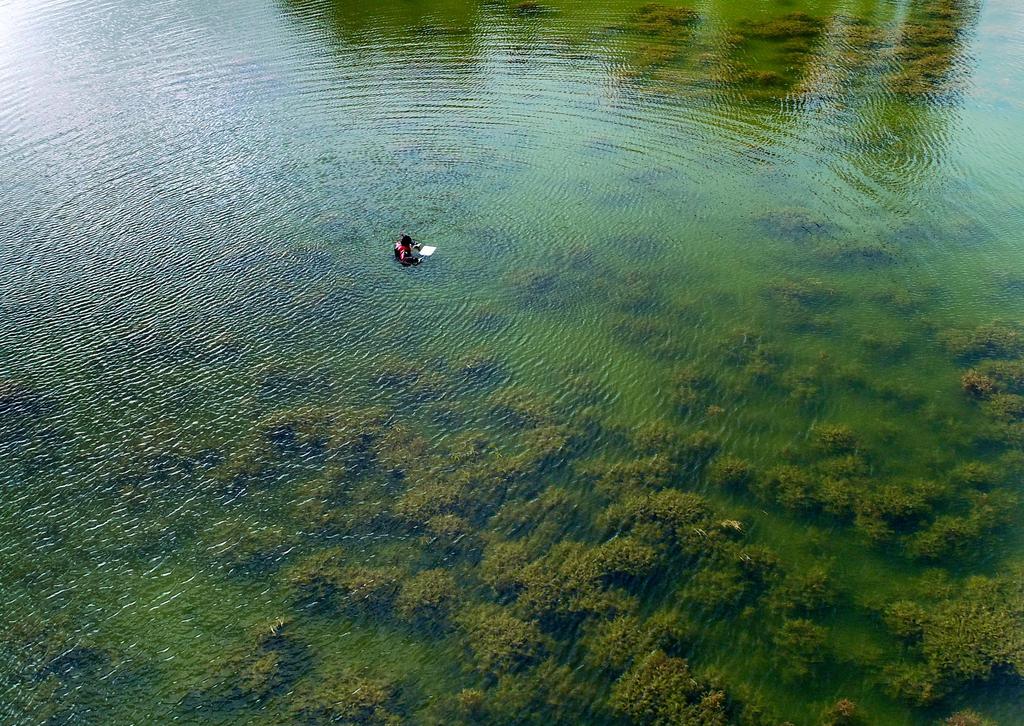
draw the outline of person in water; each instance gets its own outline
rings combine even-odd
[[[394,249],[395,259],[400,262],[403,266],[410,266],[419,264],[421,260],[414,255],[414,249],[419,250],[423,245],[415,243],[409,235],[403,233],[395,244]]]

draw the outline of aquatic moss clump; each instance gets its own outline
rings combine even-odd
[[[740,24],[740,30],[746,37],[777,41],[789,41],[794,39],[818,37],[824,29],[826,23],[820,19],[802,12],[793,12],[764,21],[747,20]]]
[[[861,336],[859,341],[862,346],[876,357],[881,363],[892,363],[904,359],[910,351],[909,340],[897,334],[870,333]]]
[[[1012,491],[1001,490],[992,492],[971,492],[966,496],[968,507],[966,514],[944,514],[937,517],[908,540],[907,549],[913,556],[926,560],[939,560],[953,556],[966,557],[973,553],[977,554],[985,537],[1012,524],[1020,514],[1020,498]]]
[[[753,613],[753,606],[760,602],[767,607],[773,604],[763,599],[777,589],[784,574],[778,555],[769,548],[757,545],[739,546],[735,542],[725,541],[708,548],[705,558],[697,563],[699,568],[690,580],[680,591],[685,600],[718,615],[727,614],[731,616]]]
[[[673,73],[680,66],[692,44],[694,32],[701,20],[700,13],[685,7],[651,3],[643,6],[616,28],[627,36],[630,53],[626,56],[627,62],[621,73],[630,77],[646,75],[658,80],[666,74],[674,79]]]
[[[303,558],[290,567],[286,574],[288,583],[298,601],[306,605],[317,604],[325,606],[331,602],[340,589],[346,560],[344,550],[338,546],[317,551]]]
[[[457,376],[476,384],[489,385],[506,380],[509,375],[502,360],[490,352],[477,350],[469,352],[461,357],[455,362],[453,367]]]
[[[843,425],[822,425],[813,427],[812,432],[817,447],[824,452],[833,455],[851,453],[856,451],[860,445],[857,437],[850,427]]]
[[[854,505],[856,514],[855,525],[870,538],[877,540],[885,540],[897,534],[910,532],[918,528],[935,512],[935,508],[948,493],[941,483],[919,480],[911,482],[886,484],[873,489],[856,498]]]
[[[636,660],[642,658],[654,650],[659,650],[671,655],[681,655],[685,644],[693,635],[693,624],[682,621],[672,613],[660,612],[645,619],[633,614],[621,615],[613,619],[598,621],[585,636],[584,640],[586,661],[595,668],[623,672]]]
[[[377,617],[391,614],[400,586],[406,575],[402,569],[395,567],[373,567],[351,566],[342,570],[341,578],[338,584],[338,595],[341,605],[349,612]]]
[[[930,0],[915,7],[915,11],[903,26],[903,32],[894,49],[899,69],[889,77],[889,83],[894,92],[911,97],[945,94],[955,89],[964,61],[962,48],[964,35],[978,14],[978,4],[961,0]]]
[[[632,532],[637,536],[659,547],[675,547],[677,553],[700,554],[710,548],[714,523],[712,510],[705,499],[698,494],[669,489],[651,494],[639,494],[628,496],[608,508],[600,517],[601,524],[613,531]]]
[[[321,609],[343,609],[353,614],[376,616],[390,615],[405,574],[401,569],[394,567],[368,567],[350,564],[341,548],[329,548],[314,553],[295,563],[288,573],[288,581],[298,603],[304,606],[315,606]]]
[[[310,669],[313,660],[311,648],[295,634],[294,621],[288,618],[280,618],[258,624],[246,631],[237,648],[226,650],[221,657],[212,663],[203,690],[188,694],[183,703],[186,712],[216,711],[251,706],[261,706],[270,700],[285,693]]]
[[[1024,393],[1024,358],[1014,360],[984,360],[979,365],[980,373],[993,382],[998,391],[1002,392],[1019,394]]]
[[[669,656],[661,650],[656,650],[632,666],[614,685],[609,703],[614,713],[633,722],[668,726],[672,724],[691,724],[695,726],[725,726],[730,720],[728,700],[725,693],[712,687],[694,674],[685,660]]]
[[[517,609],[551,630],[577,626],[590,617],[610,617],[635,608],[635,601],[624,589],[647,578],[659,561],[659,553],[650,545],[632,537],[618,537],[596,547],[573,541],[561,541],[543,556],[529,563],[515,577],[518,595],[516,601]]]
[[[999,393],[990,396],[984,405],[984,410],[990,417],[1003,422],[1013,422],[1024,419],[1024,396],[1008,393]]]
[[[776,633],[774,639],[780,666],[784,674],[795,679],[801,679],[809,676],[813,668],[824,662],[827,656],[826,645],[828,641],[828,631],[823,627],[805,618],[785,619]]]
[[[0,640],[0,660],[3,664],[2,682],[7,690],[3,704],[7,714],[18,713],[10,710],[21,702],[30,708],[33,721],[52,723],[67,723],[79,721],[87,714],[75,713],[79,707],[93,698],[108,696],[105,692],[97,693],[97,686],[109,682],[111,676],[123,670],[123,661],[117,653],[100,646],[95,637],[79,633],[77,624],[60,614],[29,615],[12,619],[7,625]]]
[[[960,362],[969,363],[986,359],[1012,359],[1024,356],[1024,330],[1020,325],[1006,323],[999,320],[971,329],[950,331],[941,336],[946,347]]]
[[[992,395],[997,389],[997,384],[992,378],[972,369],[968,371],[961,376],[961,386],[966,393],[972,397],[981,399]]]
[[[1021,682],[1024,672],[1024,583],[1018,570],[1000,578],[974,577],[968,579],[958,595],[920,608],[894,602],[885,612],[885,621],[897,636],[908,640],[915,659],[889,667],[887,673],[894,693],[916,704],[926,704],[937,700],[963,684],[991,679],[996,674]]]
[[[943,726],[997,726],[996,722],[986,718],[974,711],[970,710],[964,710],[953,714],[942,721]]]
[[[740,569],[734,564],[724,568],[702,569],[697,572],[688,584],[683,595],[686,600],[700,607],[716,613],[736,613],[757,594],[752,592]]]
[[[882,614],[885,625],[893,635],[909,643],[919,642],[924,633],[929,617],[927,610],[920,603],[910,600],[901,600],[890,603],[885,609]]]
[[[21,383],[11,380],[0,380],[0,421],[15,416],[35,415],[43,408],[44,397],[32,388]]]
[[[382,678],[364,675],[348,668],[323,674],[316,674],[299,683],[289,700],[288,713],[292,720],[302,723],[329,723],[366,724],[372,726],[396,726],[407,721],[398,686]]]
[[[849,699],[844,698],[837,701],[826,709],[822,715],[821,726],[858,726],[865,723],[861,710],[856,703]]]
[[[663,316],[641,317],[634,315],[621,315],[612,327],[612,332],[618,339],[631,348],[659,361],[667,363],[678,359],[684,351],[684,341],[679,323]]]
[[[586,462],[579,467],[579,471],[586,481],[590,481],[598,492],[609,498],[617,498],[627,494],[636,494],[660,490],[669,486],[676,478],[676,469],[666,456],[653,456],[648,458],[621,461],[617,459],[599,459]]]
[[[564,464],[574,457],[579,439],[573,428],[567,425],[547,425],[526,430],[521,433],[517,441],[519,452],[506,458],[506,462],[515,470],[527,475],[537,475],[547,472]]]
[[[499,540],[488,545],[485,549],[479,572],[481,580],[493,589],[494,593],[503,598],[507,598],[518,592],[522,586],[522,573],[526,566],[539,554],[532,551],[530,542],[519,540]]]
[[[303,454],[314,455],[323,451],[330,440],[334,429],[335,423],[332,413],[316,407],[308,407],[292,410],[284,410],[278,411],[265,418],[259,426],[268,442],[279,454]]]
[[[720,456],[714,460],[708,470],[708,480],[717,487],[739,490],[745,489],[754,479],[754,471],[751,465],[746,460],[733,456]]]
[[[808,209],[795,207],[777,209],[761,216],[756,221],[757,225],[766,233],[779,239],[797,243],[801,245],[820,238],[831,236],[836,230],[835,225],[824,217],[819,215]]]
[[[760,69],[747,69],[736,71],[730,78],[731,81],[738,85],[748,86],[766,90],[781,89],[785,88],[789,82],[787,77],[775,71]]]
[[[813,254],[824,264],[838,266],[844,269],[854,266],[865,268],[883,267],[895,264],[899,258],[897,251],[887,244],[868,242],[841,242],[817,246]]]
[[[635,21],[635,29],[643,34],[660,36],[675,35],[699,22],[700,16],[698,12],[681,6],[673,6],[651,3],[643,6],[638,10]]]
[[[769,295],[779,302],[811,308],[827,306],[835,302],[837,292],[822,281],[815,279],[806,279],[802,280],[787,280],[773,285],[767,288]]]
[[[205,536],[210,543],[209,548],[215,559],[227,569],[230,574],[260,575],[268,572],[280,564],[286,554],[296,543],[296,538],[281,525],[252,524],[230,520],[221,524]]]
[[[816,498],[817,488],[816,483],[809,472],[792,465],[782,465],[769,470],[756,484],[758,491],[765,497],[776,501],[787,509],[798,510],[810,510],[815,508],[818,503]]]
[[[820,612],[833,607],[837,601],[837,593],[832,584],[831,578],[826,568],[822,566],[814,566],[807,569],[787,574],[780,585],[773,590],[771,600],[773,608],[783,612],[807,615]]]
[[[693,366],[684,366],[673,371],[669,377],[669,387],[668,398],[670,403],[681,413],[686,413],[706,406],[711,392],[712,380]]]
[[[525,17],[533,17],[553,13],[552,9],[534,0],[521,0],[511,5],[511,10],[517,15]]]
[[[463,611],[458,617],[458,623],[463,629],[477,670],[485,675],[494,677],[526,667],[539,661],[547,650],[547,640],[535,622],[520,619],[509,613],[506,609],[496,605],[482,604]]]
[[[532,428],[559,423],[553,401],[538,395],[527,388],[517,387],[507,387],[499,389],[490,397],[493,413],[498,420],[507,425],[518,428]]]
[[[446,624],[450,615],[461,598],[461,592],[452,573],[448,570],[437,568],[423,571],[404,581],[395,602],[395,610],[399,617],[408,622],[421,625],[442,626]]]
[[[277,469],[275,459],[269,450],[261,448],[246,448],[231,453],[229,457],[210,471],[210,477],[224,492],[233,494],[245,492],[251,489],[269,485],[273,480]]]
[[[752,385],[758,386],[774,381],[782,370],[786,360],[784,349],[768,341],[755,331],[741,329],[735,331],[721,342],[722,356],[725,362],[741,368]]]
[[[545,488],[536,498],[525,500],[516,499],[505,503],[501,508],[488,522],[489,527],[510,537],[520,537],[529,536],[531,543],[543,542],[550,546],[566,531],[582,525],[582,516],[581,507],[585,504],[578,493],[556,486]]]
[[[812,279],[788,280],[768,286],[765,291],[767,297],[772,304],[781,323],[791,330],[812,332],[826,330],[832,326],[832,319],[827,313],[834,305],[839,297],[837,291],[821,280]]]
[[[990,489],[994,486],[1003,482],[1006,473],[995,464],[979,461],[970,461],[959,465],[950,471],[949,480],[958,488]]]

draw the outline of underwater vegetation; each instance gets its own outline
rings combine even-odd
[[[101,177],[111,179],[118,155],[86,164],[114,135],[29,132],[3,155],[38,144],[52,164],[72,160],[68,201],[48,176],[12,250],[3,331],[0,378],[0,467],[4,467],[0,722],[54,724],[145,722],[347,724],[1007,725],[1024,699],[1024,604],[1019,523],[1024,512],[1024,332],[1014,295],[1024,288],[1012,262],[1014,215],[951,226],[947,217],[1000,210],[1014,185],[999,183],[1000,163],[975,168],[980,147],[1005,139],[1006,88],[963,80],[994,63],[990,51],[973,61],[974,37],[1007,34],[999,19],[1011,4],[960,0],[866,3],[599,3],[521,0],[358,3],[291,0],[211,16],[171,4],[136,8],[190,64],[213,37],[210,73],[129,73],[172,88],[166,109],[189,113],[187,83],[199,83],[214,123],[174,124],[152,104],[122,104],[119,129],[163,142],[158,165],[130,164],[155,206],[88,204]],[[442,251],[410,275],[391,267],[377,234],[402,214]],[[44,263],[72,248],[59,237],[34,239],[54,216],[63,235],[85,234],[94,252],[138,263],[94,279]],[[117,215],[138,211],[139,240],[168,220],[165,253],[117,242]],[[17,289],[51,277],[76,283],[52,315]],[[89,44],[84,21],[68,39],[133,61],[131,32]],[[118,335],[120,318],[137,331],[191,321],[208,333]],[[96,62],[62,90],[79,94],[112,66]],[[257,127],[264,155],[239,153],[247,125]],[[195,216],[173,220],[177,179]],[[22,87],[12,109],[39,99]],[[83,139],[81,157],[56,152]],[[283,33],[260,49],[262,32]]]
[[[921,96],[947,93],[954,88],[960,58],[963,35],[972,24],[972,19],[978,13],[978,4],[969,0],[933,0],[918,5],[911,20],[904,26],[902,35],[895,48],[895,55],[899,64],[899,70],[890,80],[890,85],[896,93],[912,96]]]
[[[642,76],[679,63],[685,56],[690,48],[695,29],[701,21],[701,16],[696,10],[680,6],[651,3],[642,6],[616,29],[626,35],[631,41],[629,60],[630,71],[626,75]]]
[[[771,211],[759,217],[755,222],[761,230],[772,237],[800,245],[807,245],[816,242],[821,239],[830,237],[836,233],[837,226],[826,217],[819,215],[808,209],[796,207],[788,207]]]
[[[957,90],[965,73],[965,38],[977,21],[980,4],[972,0],[932,0],[916,4],[904,19],[874,21],[841,12],[823,16],[799,10],[760,13],[723,24],[715,41],[695,36],[692,29],[705,24],[700,13],[689,8],[655,4],[643,6],[632,19],[619,28],[630,38],[628,60],[633,75],[649,79],[657,90],[701,96],[727,91],[753,103],[777,102],[785,98],[822,92],[814,83],[824,68],[834,69],[837,63],[844,71],[843,85],[855,86],[881,78],[889,91],[911,101],[944,98]],[[827,263],[892,264],[892,250],[884,245],[867,244],[822,248],[821,257]],[[805,236],[808,227],[799,223],[804,210],[792,210],[795,236]],[[829,41],[832,33],[844,39],[840,45]]]
[[[37,720],[65,721],[90,717],[89,711],[80,698],[83,692],[94,694],[101,679],[108,678],[122,686],[132,675],[123,671],[119,656],[101,647],[90,639],[75,634],[73,621],[55,612],[45,618],[31,617],[11,623],[0,642],[0,661],[4,666],[5,683],[11,687],[10,697],[24,702]]]
[[[818,347],[803,355],[778,342],[788,336],[818,336],[818,329],[793,325],[790,317],[840,313],[849,298],[827,278],[787,277],[767,284],[761,296],[777,307],[762,320],[726,332],[709,346],[718,367],[667,354],[662,379],[664,415],[625,424],[599,414],[594,379],[570,365],[543,390],[523,384],[505,360],[478,347],[452,357],[415,381],[444,396],[468,383],[475,403],[475,422],[438,443],[430,438],[437,397],[394,393],[367,407],[262,399],[251,434],[229,445],[153,432],[146,457],[126,457],[119,491],[136,504],[150,479],[172,486],[183,476],[193,490],[232,500],[272,497],[282,502],[283,520],[270,522],[233,510],[193,534],[199,555],[236,584],[281,589],[281,617],[244,628],[176,707],[185,715],[270,713],[296,722],[401,723],[558,722],[571,712],[609,723],[784,724],[743,678],[708,665],[715,629],[744,633],[744,648],[776,673],[782,688],[796,688],[846,668],[906,708],[946,714],[948,723],[985,723],[985,718],[957,706],[974,683],[1021,687],[1024,654],[1021,572],[953,576],[941,569],[951,560],[970,571],[980,551],[1005,536],[1020,515],[1021,423],[1024,418],[1024,332],[1002,321],[928,333],[950,364],[945,384],[958,413],[983,423],[976,438],[957,442],[911,473],[885,452],[909,432],[823,412],[793,431],[775,451],[737,449],[721,423],[726,416],[743,417],[751,390],[780,406],[816,407],[835,389],[895,410],[894,423],[916,415],[925,407],[887,378],[889,368],[869,368]],[[828,557],[803,563],[760,533],[764,515],[822,527],[902,567],[933,568],[921,586],[879,596],[862,597]],[[20,631],[9,634],[4,648],[23,652],[27,698],[50,704],[74,703],[74,680],[117,665],[119,654]],[[439,695],[384,666],[325,654],[314,634],[325,629],[407,639],[447,654],[452,688]],[[838,693],[818,694],[810,707],[821,724],[873,723],[871,709]],[[834,615],[849,612],[876,624],[889,645],[848,650],[835,635]],[[853,348],[859,355],[910,355],[914,344],[893,333],[874,333]],[[34,396],[10,393],[4,399],[9,411],[33,411]],[[385,364],[374,380],[392,375]],[[642,348],[640,337],[620,342]]]
[[[552,9],[534,0],[520,0],[511,4],[511,10],[517,15],[526,17],[543,15],[553,12]]]
[[[695,678],[685,660],[668,656],[662,651],[655,650],[634,665],[616,682],[609,702],[613,711],[635,722],[664,725],[671,724],[690,724],[705,726],[729,723],[726,694]]]
[[[369,406],[266,404],[249,437],[219,448],[167,438],[166,450],[126,468],[132,476],[173,478],[186,471],[198,490],[236,497],[282,497],[286,519],[271,523],[230,513],[194,535],[202,556],[236,583],[277,583],[283,590],[281,617],[249,627],[209,667],[204,686],[189,691],[176,706],[183,715],[272,713],[293,722],[400,723],[558,722],[570,712],[608,723],[785,724],[741,678],[707,665],[708,628],[746,632],[746,648],[777,672],[784,687],[798,687],[841,668],[854,669],[897,702],[948,714],[948,723],[985,723],[984,717],[952,707],[971,683],[1022,683],[1024,611],[1020,572],[954,578],[942,571],[920,588],[880,597],[859,597],[827,558],[801,565],[757,533],[761,507],[798,521],[814,520],[903,563],[942,567],[950,558],[966,565],[1020,516],[1018,482],[1024,466],[1012,428],[1021,423],[1024,343],[1017,327],[1000,323],[934,334],[950,360],[949,393],[989,426],[982,449],[966,441],[913,476],[881,453],[898,428],[885,434],[839,418],[821,417],[795,434],[773,457],[735,450],[716,426],[724,411],[744,415],[742,400],[752,388],[785,404],[821,398],[821,390],[843,386],[891,406],[893,393],[848,362],[826,355],[802,359],[776,343],[779,335],[802,335],[781,318],[778,328],[749,326],[726,333],[711,348],[723,365],[713,370],[680,358],[664,375],[666,416],[624,426],[594,414],[594,380],[574,369],[551,381],[558,395],[523,385],[500,359],[477,348],[436,369],[428,385],[446,391],[470,380],[485,422],[428,445],[429,409],[400,399]],[[383,666],[335,658],[315,644],[315,633],[325,628],[409,639],[449,653],[453,689],[434,696]],[[38,632],[9,634],[5,648],[20,649],[31,698],[60,706],[77,673],[91,674],[117,663],[118,655],[59,639],[49,646]],[[763,294],[782,308],[840,310],[845,296],[826,280],[786,278],[770,285]],[[852,609],[891,638],[891,648],[846,652],[833,635],[832,615]],[[823,724],[872,723],[871,709],[833,692],[813,702],[815,717]],[[902,348],[899,339],[867,348]],[[756,502],[733,511],[733,501]],[[610,443],[591,447],[595,435]]]
[[[895,283],[882,281],[865,293],[880,325],[854,324],[852,340],[842,339],[858,297],[840,271],[882,276],[903,261],[900,249],[873,236],[854,239],[825,213],[790,206],[760,215],[753,224],[775,246],[804,263],[773,279],[759,276],[744,305],[706,313],[694,293],[663,290],[657,273],[607,269],[582,245],[553,255],[551,265],[516,267],[497,282],[512,303],[479,302],[468,312],[466,327],[488,339],[455,350],[415,349],[423,368],[410,370],[408,353],[375,355],[369,372],[355,367],[350,380],[319,364],[260,366],[244,374],[251,429],[236,438],[196,440],[151,426],[146,446],[126,442],[109,494],[119,505],[146,513],[153,485],[183,504],[205,496],[218,503],[216,520],[175,529],[173,550],[200,563],[216,586],[264,595],[278,617],[238,628],[176,708],[181,719],[364,723],[856,724],[902,722],[987,723],[968,707],[977,688],[1021,689],[1024,619],[1019,572],[996,555],[1019,519],[1024,433],[1024,329],[1012,320],[948,327],[923,320],[923,301]],[[608,404],[616,385],[586,364],[559,362],[531,374],[493,343],[523,306],[541,312],[545,322],[599,299],[603,327],[594,338],[641,360],[653,391],[650,408],[622,413]],[[83,635],[17,622],[3,638],[3,653],[29,701],[46,704],[57,722],[77,704],[76,690],[97,686],[125,657]],[[720,85],[778,95],[799,89],[829,20],[795,12],[739,23],[725,50],[754,60],[727,64]],[[618,31],[642,42],[641,68],[684,63],[697,54],[706,19],[690,8],[645,4]],[[0,383],[0,443],[41,422],[51,398],[30,386]],[[923,384],[903,375],[926,345],[944,358]],[[516,15],[548,14],[545,5],[505,4]],[[140,571],[167,540],[136,550]],[[907,573],[936,573],[929,586],[909,587]],[[948,34],[931,41],[936,53],[954,52]],[[867,575],[842,561],[853,553],[865,558]],[[436,670],[413,676],[404,658]],[[785,61],[777,69],[756,67],[763,56]]]
[[[1015,571],[998,578],[977,576],[968,579],[956,597],[937,598],[925,604],[897,601],[888,605],[882,613],[886,627],[907,645],[907,660],[889,667],[886,672],[894,693],[916,704],[928,704],[940,699],[959,686],[996,677],[1020,678],[1024,664],[1024,592],[1021,585],[1021,572]]]

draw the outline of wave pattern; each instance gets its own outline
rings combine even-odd
[[[472,459],[472,435],[492,437],[512,460],[523,431],[551,443],[544,411],[560,411],[584,454],[603,460],[663,435],[650,422],[699,429],[756,462],[805,443],[817,422],[839,415],[877,416],[860,398],[869,378],[891,378],[880,405],[903,405],[895,420],[938,414],[903,384],[916,369],[952,377],[935,329],[1019,315],[1023,273],[1016,268],[1021,228],[1022,11],[1011,2],[854,3],[805,1],[799,14],[699,1],[690,12],[637,1],[359,3],[312,0],[221,4],[36,1],[0,4],[0,379],[1,603],[25,648],[0,647],[0,721],[77,723],[167,720],[202,711],[212,663],[245,627],[285,640],[291,596],[276,574],[314,546],[371,552],[390,564],[430,537],[428,550],[454,538],[441,562],[479,562],[486,545],[476,534],[328,524],[295,532],[282,515],[348,497],[344,516],[357,521],[373,498],[398,497],[397,483],[340,494],[317,441],[358,448],[341,411],[359,414],[412,445]],[[306,632],[307,650],[276,654],[298,673],[322,665],[323,652],[376,653],[433,699],[430,682],[455,682],[444,657],[398,630],[369,631],[347,622]],[[538,491],[522,497],[538,522],[523,525],[495,502],[495,528],[538,530],[572,540],[596,536],[586,523],[596,505]],[[755,520],[757,536],[783,544],[799,524],[744,496],[714,495]],[[441,248],[425,265],[402,271],[390,261],[390,242],[401,229]],[[752,688],[804,718],[816,708],[785,690],[769,667],[747,678]],[[722,373],[710,405],[680,403],[693,368]],[[765,665],[737,663],[710,626],[692,643],[713,653],[705,664],[733,672]],[[830,673],[894,722],[915,717],[866,685]],[[740,384],[740,375],[773,375],[783,358],[793,366],[771,389]],[[242,719],[250,703],[236,693],[215,702],[225,720]],[[563,471],[571,455],[553,444],[544,471]],[[267,445],[287,463],[259,469]],[[659,581],[638,592],[641,601],[666,595]],[[884,307],[892,330],[882,335],[873,316]],[[858,633],[857,610],[836,631]],[[912,464],[937,467],[923,452]],[[776,331],[785,353],[766,340]]]

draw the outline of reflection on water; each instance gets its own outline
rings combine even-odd
[[[14,723],[230,722],[459,723],[1015,723],[1022,693],[1021,497],[1024,390],[1019,149],[1022,14],[1012,3],[959,1],[659,4],[618,1],[376,3],[82,4],[41,1],[0,8],[0,158],[7,172],[0,235],[1,598],[9,627],[0,639],[0,715]],[[393,268],[388,241],[403,228],[440,249],[419,269]]]

